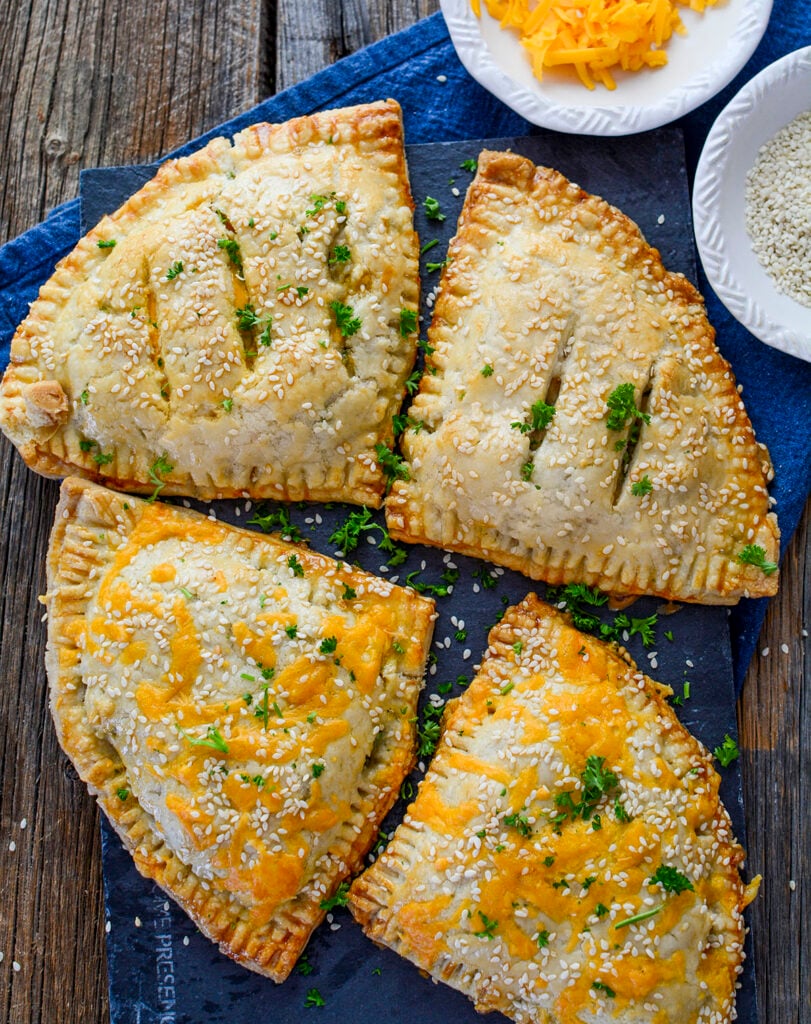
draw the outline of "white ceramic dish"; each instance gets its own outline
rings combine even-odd
[[[611,92],[600,85],[590,92],[572,75],[547,73],[541,82],[534,77],[528,57],[514,30],[504,29],[483,8],[480,20],[473,14],[469,0],[441,0],[441,8],[457,53],[464,66],[477,81],[531,123],[564,132],[615,137],[651,129],[670,122],[699,106],[726,86],[749,59],[765,31],[773,0],[728,0],[700,15],[686,8],[680,10],[688,35],[672,37],[667,46],[668,64],[659,69],[616,74],[617,88]]]
[[[811,108],[811,46],[795,51],[772,64],[747,83],[720,114],[708,135],[696,172],[693,199],[693,216],[698,249],[708,280],[721,301],[748,330],[766,344],[811,362],[811,309],[781,293],[756,256],[745,227],[745,200],[746,178],[757,157],[759,148],[799,114]]]

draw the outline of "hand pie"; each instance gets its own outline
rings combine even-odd
[[[561,614],[530,595],[494,628],[481,670],[465,694],[448,705],[437,752],[415,800],[384,853],[350,888],[349,906],[369,936],[470,997],[480,1011],[498,1010],[521,1024],[576,1024],[609,1020],[666,1024],[726,1023],[733,1018],[735,983],[743,959],[744,925],[742,910],[756,892],[757,880],[747,890],[738,871],[744,856],[718,797],[719,778],[706,751],[680,724],[663,697],[670,691],[647,678],[615,648],[576,631]]]
[[[398,539],[435,545],[488,559],[552,584],[584,582],[617,595],[653,594],[686,601],[724,604],[777,591],[778,530],[765,487],[772,474],[765,449],[757,444],[729,367],[716,349],[701,297],[681,275],[668,273],[631,220],[602,200],[587,194],[558,174],[511,153],[482,153],[465,202],[436,305],[428,340],[434,351],[409,414],[416,427],[404,433],[405,479],[396,481],[386,504],[389,529]]]
[[[57,268],[12,341],[11,362],[0,392],[0,425],[31,468],[52,477],[73,473],[128,490],[192,495],[203,498],[242,496],[381,504],[385,480],[376,458],[376,445],[392,443],[391,417],[399,408],[417,348],[418,246],[404,155],[400,107],[392,100],[310,115],[280,125],[254,124],[230,141],[220,137],[192,156],[170,162],[114,215],[103,220]]]
[[[360,865],[414,760],[416,708],[432,629],[433,602],[319,554],[169,506],[125,497],[74,477],[64,481],[48,555],[48,671],[52,712],[60,743],[130,851],[140,872],[158,883],[231,958],[279,982],[285,979],[324,912],[320,905]]]

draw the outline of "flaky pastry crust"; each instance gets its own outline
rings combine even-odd
[[[735,984],[743,959],[744,911],[758,884],[746,888],[738,871],[744,856],[718,796],[719,778],[705,749],[682,727],[664,698],[669,690],[644,676],[623,651],[576,631],[562,614],[530,595],[492,630],[482,667],[465,694],[448,704],[437,752],[404,820],[380,858],[350,888],[349,907],[368,935],[473,999],[479,1011],[498,1010],[520,1024],[591,1024],[613,1021],[637,1024],[722,1024],[733,1019]]]
[[[58,266],[12,340],[11,361],[0,391],[0,425],[32,469],[49,476],[81,475],[126,490],[148,492],[162,479],[165,494],[351,501],[379,507],[385,484],[374,446],[392,441],[391,418],[400,405],[416,353],[415,315],[419,298],[418,253],[398,103],[389,101],[313,114],[280,125],[256,124],[228,140],[219,137],[189,157],[172,161],[111,217],[105,217]]]
[[[511,153],[482,152],[450,249],[429,333],[430,355],[402,442],[408,478],[397,480],[386,503],[388,527],[397,539],[434,545],[491,560],[552,584],[585,582],[617,595],[656,594],[671,599],[721,604],[776,592],[779,532],[766,489],[772,474],[765,448],[757,443],[730,368],[717,350],[701,297],[683,276],[667,272],[629,217],[550,170]],[[749,546],[767,569],[746,560]],[[624,409],[612,408],[624,391]]]
[[[232,959],[279,982],[285,979],[324,913],[322,903],[359,867],[415,758],[415,718],[434,617],[432,601],[299,546],[231,527],[192,512],[124,496],[75,477],[63,483],[48,555],[48,670],[51,709],[59,741],[145,876],[156,881]]]

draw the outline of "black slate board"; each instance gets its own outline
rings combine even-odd
[[[464,996],[425,977],[410,964],[367,940],[344,908],[315,932],[307,948],[312,974],[294,973],[281,987],[230,962],[157,887],[139,875],[111,828],[102,822],[111,1024],[297,1024],[304,1013],[325,1024],[440,1024],[474,1024],[483,1020]],[[617,205],[638,223],[646,238],[660,249],[665,265],[695,281],[695,255],[681,130],[671,126],[633,138],[601,139],[542,132],[529,137],[408,146],[407,155],[421,243],[437,238],[439,243],[423,256],[423,331],[431,315],[427,303],[440,275],[425,264],[443,260],[471,175],[459,166],[484,148],[509,149],[556,168],[583,187]],[[423,696],[463,674],[470,678],[486,644],[487,632],[506,604],[519,602],[531,589],[545,589],[518,574],[471,559],[421,547],[410,547],[406,563],[385,573],[383,554],[364,542],[353,555],[364,568],[402,582],[407,574],[420,569],[419,579],[436,584],[449,563],[461,572],[451,595],[439,599],[433,651],[438,655]],[[684,605],[673,616],[660,616],[655,645],[646,651],[635,636],[626,645],[640,666],[681,695],[685,679],[690,681],[690,699],[677,709],[682,722],[710,749],[737,733],[727,609]],[[117,207],[155,172],[153,167],[123,167],[81,172],[82,219],[84,231]],[[291,505],[291,518],[316,550],[335,554],[327,538],[350,510],[350,506]],[[722,795],[740,842],[745,842],[739,761],[722,770]],[[736,1008],[740,1024],[757,1024],[756,991],[750,940]],[[244,527],[252,514],[244,502],[184,503]],[[640,618],[662,610],[662,601],[649,598],[636,601],[630,614]],[[446,220],[427,220],[421,203],[428,194],[439,201]],[[383,825],[383,832],[391,832],[405,809],[401,800]],[[317,987],[325,1006],[305,1009],[307,991]],[[481,570],[491,570],[496,586],[482,587]],[[468,636],[462,643],[454,639],[461,620]],[[486,1019],[495,1024],[506,1019],[492,1013]],[[447,697],[463,692],[456,683]]]

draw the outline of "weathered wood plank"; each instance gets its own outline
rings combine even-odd
[[[438,0],[395,0],[389,3],[372,0],[344,0],[340,3],[329,0],[308,0],[308,3],[280,3],[278,10],[276,87],[278,91],[306,78],[342,57],[407,26],[439,9]]]
[[[809,841],[808,808],[811,803],[811,655],[807,632],[811,617],[811,536],[809,506],[784,560],[780,591],[769,607],[755,658],[747,676],[738,712],[743,762],[745,803],[748,833],[748,871],[763,874],[761,892],[751,909],[762,1022],[766,1024],[806,1024],[811,1018],[811,976],[808,959],[811,946],[811,845]]]
[[[0,132],[4,153],[0,178],[0,242],[42,219],[52,206],[77,194],[79,167],[150,160],[258,101],[261,83],[273,82],[273,47],[266,47],[272,5],[253,0],[236,4],[228,0],[162,0],[146,5],[114,0],[36,0],[23,6],[2,0],[0,10],[3,44],[0,48]],[[8,443],[0,438],[0,630],[0,953],[0,1019],[9,1024],[68,1021],[72,1024],[98,1024],[108,1019],[99,833],[94,804],[59,749],[48,712],[43,660],[45,633],[37,597],[44,589],[44,558],[58,487],[30,473]]]
[[[0,6],[0,22],[9,38],[0,55],[5,110],[0,126],[4,155],[0,201],[0,239],[5,240],[37,222],[55,204],[77,193],[79,167],[151,160],[258,101],[262,68],[273,55],[273,48],[264,46],[268,26],[261,0],[213,0],[202,5],[192,0],[161,0],[147,5],[105,0],[36,0],[24,5],[4,1]]]

